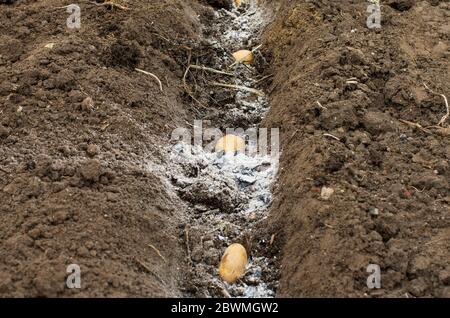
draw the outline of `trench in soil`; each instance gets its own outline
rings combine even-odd
[[[208,142],[193,145],[185,141],[175,141],[164,148],[163,154],[169,164],[162,166],[149,164],[149,168],[156,173],[164,172],[161,177],[169,189],[184,200],[187,212],[185,223],[181,228],[189,266],[189,272],[185,274],[182,292],[189,297],[274,297],[276,292],[278,272],[276,256],[266,257],[258,245],[271,243],[259,240],[256,227],[267,218],[272,199],[271,188],[276,179],[279,154],[273,149],[254,155],[248,154],[248,145],[251,141],[247,140],[247,153],[224,153],[209,151],[205,147]],[[269,107],[265,96],[246,91],[208,86],[206,90],[197,87],[198,82],[212,81],[254,88],[266,78],[259,72],[268,66],[260,50],[254,50],[255,59],[253,65],[240,64],[230,67],[234,61],[231,53],[241,49],[251,50],[258,47],[261,34],[271,18],[271,11],[259,6],[254,1],[250,1],[240,7],[230,11],[223,9],[215,10],[215,17],[209,26],[203,26],[208,47],[213,49],[216,54],[210,65],[201,65],[217,70],[234,73],[234,76],[220,75],[203,71],[186,73],[187,90],[193,95],[195,90],[213,99],[216,107],[202,112],[202,117],[195,121],[192,127],[186,127],[193,137],[199,132],[205,133],[205,128],[217,128],[225,135],[228,129],[234,130],[234,134],[239,134],[239,129],[248,133],[249,129],[259,130],[259,126]],[[245,274],[234,284],[229,284],[221,280],[218,273],[218,265],[225,248],[234,243],[242,243],[247,249],[249,260]],[[258,143],[265,143],[270,149],[270,143],[275,142],[277,137],[268,129],[267,137],[261,137],[258,132]],[[202,104],[193,96],[193,103]],[[213,145],[218,141],[213,139],[208,145]]]

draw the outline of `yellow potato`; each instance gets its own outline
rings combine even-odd
[[[226,135],[220,139],[217,143],[215,147],[215,152],[223,151],[227,153],[228,152],[238,152],[245,153],[245,140],[240,137],[235,135],[229,134],[230,135]]]
[[[225,251],[220,263],[219,268],[219,273],[221,278],[228,283],[233,284],[244,274],[248,259],[246,249],[240,244],[235,243],[229,246]]]
[[[253,55],[252,51],[248,50],[241,50],[234,53],[233,52],[233,57],[234,57],[236,61],[243,63],[247,65],[252,64],[254,59],[254,55]]]

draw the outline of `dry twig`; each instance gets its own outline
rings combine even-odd
[[[424,87],[430,92],[433,94],[443,97],[446,108],[446,113],[441,119],[437,125],[439,126],[443,126],[445,122],[449,117],[450,115],[450,111],[448,102],[447,97],[443,94],[438,93],[432,90],[424,83],[423,82]]]
[[[156,277],[163,285],[167,285],[165,281],[157,274],[146,264],[141,260],[136,258],[135,259],[136,263],[142,267],[145,270],[149,273]]]
[[[325,110],[328,110],[328,108],[323,106],[318,100],[317,102],[316,102],[319,107]]]
[[[270,74],[266,76],[265,76],[258,80],[254,83],[255,85],[260,83],[264,81],[269,78],[270,78],[274,76],[274,74]]]
[[[187,253],[188,262],[191,263],[192,263],[191,254],[189,243],[189,229],[188,225],[186,225],[185,230],[185,237]]]
[[[234,74],[222,71],[207,67],[199,65],[196,65],[190,64],[186,69],[182,79],[184,88],[187,94],[196,102],[200,105],[200,106],[205,107],[199,100],[195,98],[187,83],[187,77],[191,69],[196,69],[205,71],[221,75],[234,76]]]
[[[446,237],[444,237],[433,241],[428,242],[423,245],[427,246],[430,245],[443,241],[450,238]]]
[[[154,250],[161,259],[165,262],[167,262],[165,258],[161,253],[154,245],[150,244],[147,245]]]
[[[231,296],[227,290],[223,287],[222,286],[221,291],[222,293],[225,298],[231,298]]]
[[[427,129],[420,125],[420,124],[412,122],[405,120],[398,120],[401,122],[405,124],[419,129],[424,132],[428,134],[431,134],[431,132]]]
[[[156,79],[159,85],[161,92],[163,92],[163,88],[161,80],[154,74],[137,68],[135,68],[135,70],[141,73],[151,76]]]
[[[90,2],[98,6],[108,6],[115,7],[122,10],[129,10],[129,8],[121,5],[117,3],[113,0],[109,1],[107,1],[100,3],[94,2]]]
[[[272,234],[270,240],[269,245],[272,246],[275,240],[275,234]]]
[[[234,76],[235,75],[234,73],[226,72],[222,71],[207,67],[199,65],[189,65],[185,73],[186,73],[192,68],[214,73],[222,75]]]
[[[340,138],[337,137],[331,134],[325,133],[322,135],[325,137],[329,137],[334,139],[338,141],[341,141]]]
[[[250,92],[255,94],[259,96],[265,96],[264,92],[261,91],[256,89],[244,86],[231,84],[215,82],[210,82],[210,85],[215,86],[227,88],[232,88]]]
[[[5,170],[7,169],[3,169],[5,168],[0,167],[0,171],[1,171],[7,174],[10,174],[12,172]]]

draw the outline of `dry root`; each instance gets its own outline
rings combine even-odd
[[[444,126],[445,121],[450,117],[450,111],[448,102],[447,97],[443,94],[437,93],[432,90],[424,83],[423,82],[424,87],[430,92],[433,94],[443,97],[446,108],[446,113],[441,119],[437,125],[438,126]]]
[[[227,88],[232,88],[245,91],[256,94],[256,95],[261,96],[265,96],[264,92],[261,91],[256,89],[244,86],[216,82],[210,82],[210,85],[215,86]]]
[[[139,72],[153,77],[154,78],[155,78],[159,85],[161,92],[163,92],[163,88],[161,80],[154,74],[137,68],[134,69]]]
[[[154,245],[150,244],[148,244],[149,247],[153,249],[162,260],[166,263],[167,261],[163,255],[161,253]]]
[[[421,125],[417,123],[412,122],[405,120],[401,120],[399,121],[409,126],[420,129],[422,131],[427,134],[431,134],[431,132],[427,129],[425,128]]]
[[[187,94],[196,102],[200,105],[200,106],[205,107],[199,100],[194,97],[193,93],[189,87],[187,83],[187,77],[191,69],[195,69],[216,74],[230,76],[234,76],[235,74],[218,70],[208,67],[200,65],[192,65],[192,64],[187,67],[182,79],[184,88]]]
[[[108,6],[113,8],[117,8],[121,10],[129,10],[129,8],[122,5],[117,2],[117,0],[109,0],[111,1],[106,1],[101,3],[93,2],[90,3],[97,5],[98,6]]]
[[[406,120],[401,120],[399,121],[407,125],[418,129],[422,131],[427,134],[437,133],[435,134],[437,134],[445,137],[450,136],[450,126],[446,127],[444,127],[444,125],[447,120],[450,116],[450,111],[447,97],[443,94],[438,93],[429,88],[424,82],[423,84],[426,90],[435,95],[441,96],[444,100],[445,105],[446,109],[446,113],[441,119],[438,123],[438,124],[434,126],[424,127],[418,123],[411,122]],[[435,132],[431,131],[431,129],[435,129],[436,131]]]
[[[324,133],[323,135],[324,137],[328,137],[334,139],[338,141],[341,141],[340,138],[337,137],[333,135],[328,133]]]

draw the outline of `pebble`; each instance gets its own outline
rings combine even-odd
[[[7,128],[1,125],[0,126],[0,138],[5,138],[9,136],[11,132],[10,129]]]
[[[82,257],[88,257],[89,253],[88,249],[86,247],[82,246],[77,249],[77,254]]]
[[[94,107],[94,103],[92,98],[91,97],[87,97],[82,101],[81,105],[81,109],[84,111],[91,111]]]
[[[80,172],[84,179],[88,180],[86,181],[98,182],[101,174],[101,163],[97,160],[90,160],[86,162],[80,167]]]
[[[240,175],[237,176],[237,178],[240,182],[240,185],[244,187],[254,184],[256,182],[256,178],[252,176],[248,176],[240,174]]]
[[[99,146],[98,146],[94,144],[90,144],[89,146],[88,144],[86,151],[89,156],[92,157],[96,156],[100,151],[100,150]]]
[[[448,269],[442,270],[439,273],[439,279],[442,283],[446,285],[450,285],[450,268],[446,268]]]
[[[329,200],[334,193],[335,191],[334,189],[327,187],[323,186],[321,192],[321,198],[325,200]]]
[[[378,208],[371,207],[369,210],[369,214],[372,216],[378,216],[380,211],[379,210]]]

